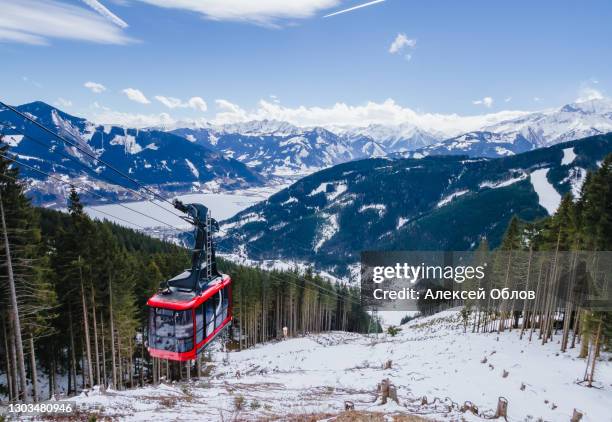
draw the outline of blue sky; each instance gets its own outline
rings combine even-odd
[[[0,98],[14,104],[41,99],[72,113],[100,120],[144,125],[179,119],[227,121],[264,117],[283,117],[298,123],[312,123],[332,109],[340,116],[338,123],[358,122],[362,116],[405,110],[412,112],[472,115],[512,110],[534,110],[559,106],[581,97],[606,96],[612,92],[612,4],[608,1],[442,1],[388,0],[354,11],[323,19],[323,15],[368,1],[310,0],[98,0],[76,1],[0,0],[0,52],[2,56]],[[97,13],[90,6],[105,5],[120,21]]]

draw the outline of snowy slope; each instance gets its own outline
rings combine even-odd
[[[457,408],[470,400],[486,415],[493,414],[499,396],[507,397],[509,404],[509,421],[568,421],[575,407],[584,413],[583,422],[609,422],[612,405],[612,364],[607,353],[603,355],[597,370],[598,388],[588,388],[575,383],[583,376],[585,361],[577,358],[577,349],[560,354],[556,340],[542,347],[538,341],[519,340],[518,332],[482,334],[464,333],[458,310],[451,310],[426,318],[419,318],[408,323],[396,338],[386,335],[370,336],[341,332],[313,335],[262,345],[240,352],[214,352],[211,376],[189,382],[102,394],[98,390],[76,397],[78,404],[103,408],[101,414],[128,421],[197,420],[250,420],[277,417],[286,420],[295,415],[311,413],[336,413],[343,410],[345,400],[354,401],[356,409],[388,413],[413,413],[440,421],[483,421],[480,417],[461,413]],[[376,398],[376,386],[384,378],[389,378],[398,390],[399,404],[380,405]],[[234,403],[235,397],[245,398],[244,410],[237,412]],[[382,366],[388,360],[393,360],[391,369],[383,370]],[[421,405],[422,396],[427,396],[428,405]],[[509,372],[507,377],[501,376],[504,370]]]

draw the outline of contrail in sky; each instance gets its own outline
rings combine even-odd
[[[386,0],[375,0],[349,8],[338,11],[324,16],[324,18],[326,18],[341,14],[352,11],[369,6],[380,3],[384,2]]]
[[[128,24],[116,15],[114,14],[102,4],[96,0],[82,0],[84,3],[101,15],[116,25],[122,28],[127,28]]]

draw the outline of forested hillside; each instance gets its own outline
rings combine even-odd
[[[532,221],[546,217],[555,211],[562,195],[572,191],[578,197],[587,172],[597,169],[606,155],[612,152],[612,133],[578,140],[509,157],[493,159],[470,159],[464,156],[436,156],[417,159],[370,159],[342,164],[313,174],[222,223],[222,227],[228,234],[220,244],[224,252],[241,253],[254,260],[276,260],[308,262],[339,275],[346,275],[347,264],[356,263],[362,250],[472,250],[485,235],[493,247],[498,246],[508,224],[514,215]]]
[[[30,398],[41,400],[58,393],[73,394],[89,386],[101,384],[120,389],[148,382],[151,378],[152,360],[145,349],[146,301],[158,288],[160,282],[179,273],[189,265],[189,251],[107,222],[91,221],[84,212],[78,193],[73,189],[68,200],[70,214],[32,207],[25,195],[18,171],[6,160],[0,160],[0,202],[2,206],[0,304],[0,396],[20,401]],[[233,332],[234,346],[242,348],[282,336],[282,327],[288,327],[290,336],[334,329],[356,331],[368,329],[368,317],[360,307],[354,291],[331,284],[309,274],[303,277],[289,272],[267,272],[220,261],[221,270],[231,275],[234,282],[235,323]],[[175,378],[192,369],[167,362],[157,366],[167,378]]]

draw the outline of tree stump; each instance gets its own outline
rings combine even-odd
[[[499,397],[498,399],[498,403],[496,412],[494,417],[497,418],[503,417],[506,421],[507,419],[508,403],[507,399],[503,397]]]
[[[378,386],[378,392],[380,393],[381,397],[381,404],[386,404],[387,402],[388,397],[389,393],[389,383],[390,385],[389,379],[383,379],[381,383]]]
[[[576,409],[575,410],[574,408],[572,417],[570,421],[571,422],[580,422],[582,419],[583,415],[584,414]]]
[[[355,407],[353,402],[351,401],[344,401],[345,411],[355,410]]]
[[[378,386],[378,392],[381,396],[381,404],[386,404],[389,397],[390,398],[399,404],[396,387],[392,384],[388,378],[387,378],[382,380],[382,381]]]
[[[383,370],[391,369],[392,367],[392,360],[388,360],[384,363],[383,368]]]
[[[399,404],[399,401],[397,395],[397,390],[395,386],[396,385],[391,384],[390,386],[389,384],[389,398],[393,400],[397,403]]]

